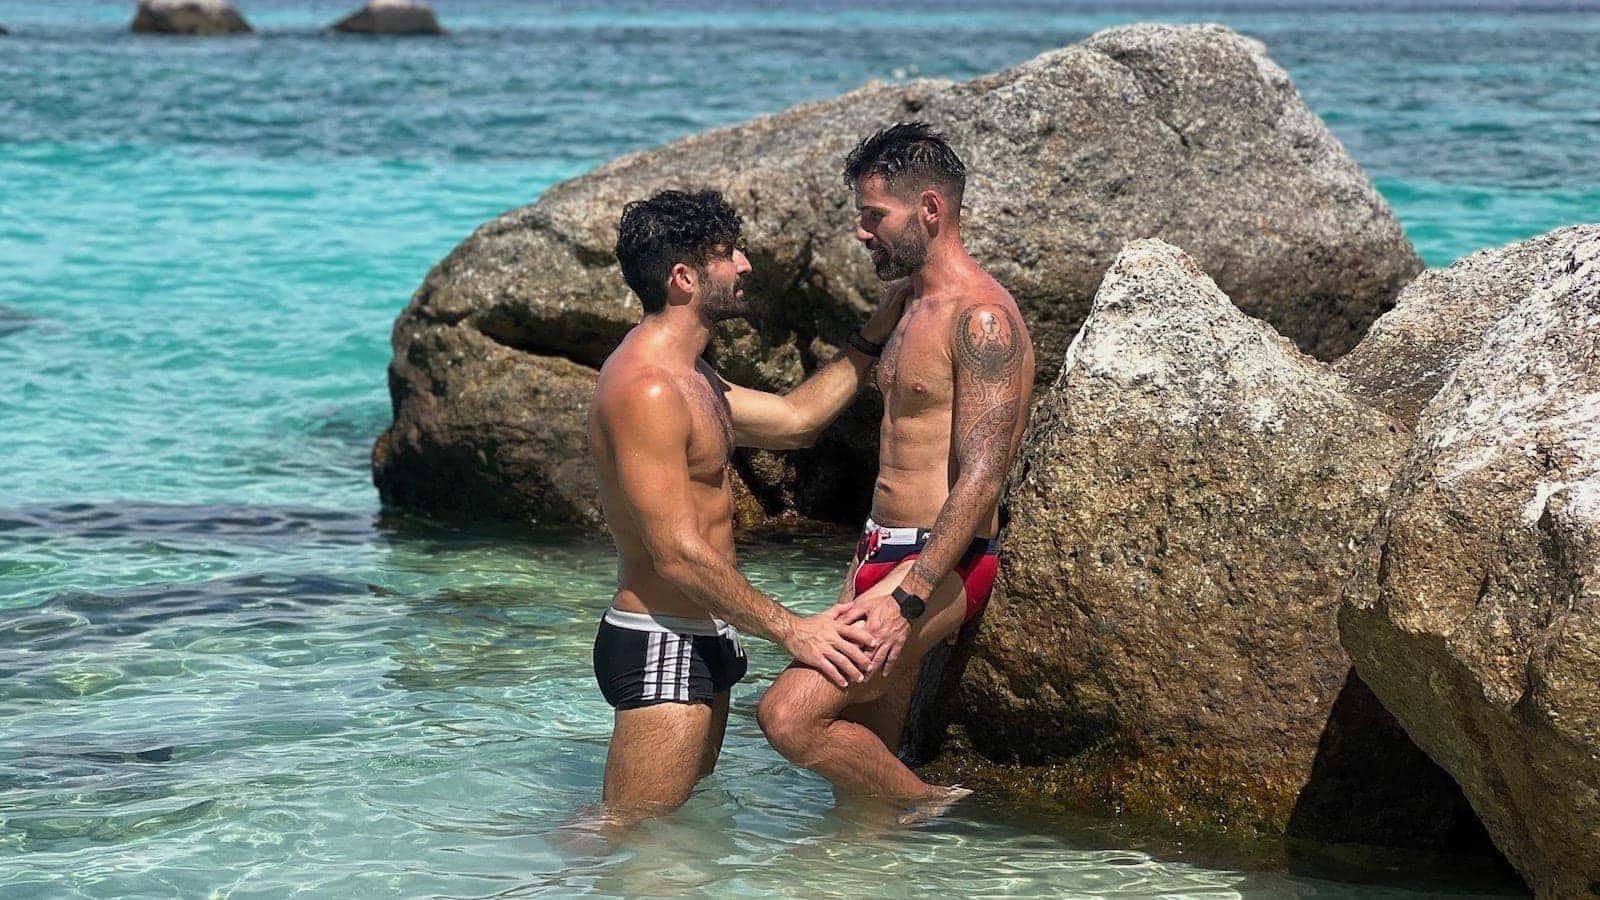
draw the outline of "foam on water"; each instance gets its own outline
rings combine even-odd
[[[825,784],[785,763],[759,738],[752,705],[783,662],[769,647],[754,647],[752,682],[738,693],[721,771],[679,816],[649,828],[633,848],[589,861],[562,856],[551,835],[597,795],[610,716],[591,684],[588,643],[614,574],[606,544],[501,533],[462,533],[379,517],[366,454],[390,414],[384,376],[390,323],[429,267],[480,222],[611,156],[881,79],[977,76],[1131,19],[1218,20],[1257,36],[1380,185],[1430,264],[1586,218],[1600,207],[1600,161],[1591,88],[1600,71],[1600,17],[1584,11],[1513,13],[1485,3],[1411,8],[1243,2],[1222,7],[935,3],[927,15],[822,0],[799,7],[703,2],[664,10],[641,4],[437,0],[449,37],[418,41],[328,37],[318,31],[357,3],[257,0],[240,4],[261,34],[207,42],[129,36],[130,4],[0,0],[0,207],[0,739],[0,894],[27,896],[377,896],[676,892],[763,896],[926,893],[1076,896],[1409,896],[1408,890],[1332,883],[1361,879],[1463,895],[1505,883],[1404,861],[1273,852],[1252,860],[1117,822],[1026,811],[982,797],[926,828],[888,831],[833,806]],[[755,547],[747,568],[762,587],[806,609],[832,597],[846,541]]]

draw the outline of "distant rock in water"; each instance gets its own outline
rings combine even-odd
[[[331,29],[338,32],[401,35],[439,35],[444,33],[432,9],[425,3],[414,0],[370,0],[364,7],[332,25]]]
[[[593,478],[563,487],[558,507],[539,505],[557,472],[534,468],[505,469],[494,461],[523,435],[516,424],[540,388],[507,378],[503,351],[597,367],[641,313],[612,256],[623,203],[666,187],[710,185],[721,189],[744,217],[754,268],[748,292],[756,308],[752,322],[723,325],[711,355],[732,380],[766,389],[786,389],[816,367],[866,315],[883,288],[854,235],[857,212],[839,173],[843,158],[858,139],[895,121],[920,117],[947,133],[970,167],[964,217],[970,248],[1022,304],[1047,384],[1113,256],[1130,240],[1157,235],[1186,247],[1245,311],[1271,322],[1310,353],[1330,358],[1348,350],[1422,265],[1389,208],[1259,43],[1218,26],[1139,25],[1112,29],[997,74],[965,83],[925,80],[894,86],[874,83],[851,93],[618,159],[480,227],[431,271],[395,325],[391,390],[397,418],[375,454],[375,479],[386,504],[446,517],[599,521]],[[827,432],[815,449],[786,455],[740,452],[737,469],[764,512],[857,522],[865,513],[877,461],[877,410],[866,402]],[[467,397],[480,411],[477,420],[443,412]],[[442,331],[458,332],[450,356],[432,353]]]
[[[10,34],[9,30],[4,27],[5,26],[0,26],[0,36],[5,36]]]
[[[1492,325],[1528,299],[1533,290],[1569,259],[1573,248],[1600,237],[1600,223],[1562,228],[1532,239],[1471,254],[1446,268],[1426,271],[1400,293],[1395,308],[1378,319],[1358,346],[1337,362],[1336,370],[1350,380],[1357,394],[1412,428],[1422,409],[1455,370],[1461,359],[1475,350]]]
[[[1363,679],[1424,751],[1457,779],[1496,842],[1541,898],[1573,898],[1600,895],[1600,234],[1594,228],[1557,232],[1564,248],[1525,297],[1515,299],[1420,413],[1407,461],[1392,486],[1388,511],[1377,534],[1382,564],[1369,559],[1347,595],[1340,622],[1342,640]],[[1528,244],[1549,247],[1550,235]]]
[[[1338,641],[1336,616],[1344,582],[1372,549],[1362,542],[1380,517],[1387,486],[1404,453],[1405,436],[1387,417],[1349,396],[1345,383],[1267,326],[1242,314],[1188,254],[1159,240],[1130,243],[1112,265],[1057,380],[1036,405],[1008,491],[1001,578],[958,692],[953,717],[963,730],[969,756],[936,764],[967,783],[1178,824],[1219,826],[1266,833],[1302,832],[1323,841],[1437,847],[1471,812],[1448,777],[1434,769],[1430,780],[1372,764],[1383,757],[1427,763],[1358,682]]]
[[[252,32],[252,28],[227,0],[141,0],[130,30],[136,33],[153,33],[202,36]]]

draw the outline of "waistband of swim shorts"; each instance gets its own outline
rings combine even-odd
[[[608,607],[603,617],[604,621],[617,627],[638,631],[709,636],[726,635],[735,630],[726,622],[716,618],[705,619],[631,612]]]
[[[927,538],[931,533],[930,529],[915,527],[890,527],[880,525],[870,518],[866,522],[863,532],[868,534],[877,532],[879,544],[898,545],[912,545],[926,542]]]
[[[879,545],[899,546],[925,544],[932,532],[931,529],[918,527],[893,527],[883,526],[868,518],[864,527],[864,536],[877,532]],[[984,552],[997,553],[999,549],[999,539],[995,538],[974,538],[974,545],[982,544]]]

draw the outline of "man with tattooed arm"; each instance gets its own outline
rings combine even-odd
[[[859,217],[856,235],[904,311],[882,351],[875,379],[884,396],[879,468],[871,512],[842,594],[841,616],[861,615],[878,643],[868,674],[843,688],[801,661],[784,671],[759,705],[758,720],[769,740],[785,757],[826,777],[840,795],[878,798],[935,815],[968,791],[926,783],[895,755],[922,660],[965,628],[975,628],[998,570],[998,502],[1029,408],[1034,372],[1033,348],[1015,301],[968,253],[961,236],[961,203],[966,167],[940,134],[915,121],[894,125],[862,141],[847,158],[843,177],[854,193]]]

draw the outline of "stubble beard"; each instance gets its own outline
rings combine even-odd
[[[911,276],[921,269],[926,261],[928,241],[925,235],[916,225],[909,226],[893,241],[878,241],[884,252],[881,258],[875,257],[873,261],[876,275],[882,281],[895,281]]]
[[[721,283],[708,280],[706,290],[700,302],[701,316],[708,325],[730,319],[747,318],[750,308],[748,301],[737,293],[742,285],[742,278],[737,278],[725,283]]]

